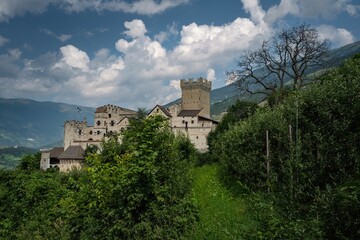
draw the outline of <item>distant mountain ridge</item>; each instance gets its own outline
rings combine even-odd
[[[50,147],[62,145],[63,137],[63,125],[66,120],[83,120],[85,116],[89,125],[93,125],[94,114],[95,108],[81,106],[54,102],[42,102],[26,99],[6,99],[0,98],[0,148],[18,146],[22,146],[30,148]],[[215,89],[211,91],[211,111],[213,115],[217,115],[227,110],[229,106],[235,103],[237,99],[252,100],[259,100],[237,92],[236,84],[231,84],[221,88]],[[347,58],[357,53],[360,53],[360,41],[356,42],[331,51],[329,59],[329,67],[334,67],[340,64]],[[180,102],[180,98],[174,101],[165,105],[167,107],[177,102]],[[78,106],[81,110],[78,115]],[[315,68],[313,71],[319,70]]]
[[[83,120],[85,116],[92,125],[95,108],[61,103],[49,102],[40,102],[28,99],[6,99],[0,98],[0,147],[22,146],[32,148],[39,148],[43,146],[50,146],[53,144],[62,142],[63,134],[63,127],[64,121],[73,119],[78,120]],[[82,110],[78,114],[78,107]]]

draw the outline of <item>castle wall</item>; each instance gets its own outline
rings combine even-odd
[[[83,164],[83,161],[75,160],[60,160],[59,169],[60,172],[66,172],[77,169],[81,169]]]

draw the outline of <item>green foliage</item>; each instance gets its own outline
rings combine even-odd
[[[31,172],[27,171],[10,171],[0,170],[0,239],[64,239],[68,238],[67,230],[62,216],[62,212],[58,205],[58,202],[62,195],[67,191],[61,175],[57,173],[35,171]]]
[[[39,152],[35,154],[29,154],[24,156],[21,160],[18,166],[17,167],[18,169],[23,170],[33,171],[37,171],[40,169],[40,165],[41,153]]]
[[[168,129],[167,124],[163,118],[157,116],[147,118],[132,125],[124,134],[121,145],[115,138],[103,143],[101,153],[90,155],[87,160],[90,164],[85,170],[85,178],[79,182],[79,191],[65,201],[65,205],[72,208],[68,211],[74,213],[69,220],[74,227],[71,233],[73,238],[88,239],[177,239],[189,230],[196,219],[196,213],[194,205],[190,199],[191,181],[189,176],[194,154],[194,149],[188,139],[183,136],[176,136]]]
[[[261,235],[260,239],[313,239],[322,235],[328,239],[353,239],[359,236],[357,224],[360,220],[358,205],[359,188],[354,185],[350,187],[343,187],[348,183],[352,183],[360,173],[360,128],[358,122],[360,111],[360,55],[357,55],[339,67],[322,76],[319,82],[310,86],[300,92],[295,92],[285,100],[283,104],[271,109],[267,108],[259,110],[252,116],[240,122],[226,132],[222,133],[217,141],[211,146],[211,151],[228,170],[230,174],[245,184],[253,191],[268,192],[271,197],[270,202],[262,199],[257,201],[249,199],[255,206],[254,214],[263,213],[257,220],[263,227],[257,230]],[[270,162],[270,171],[267,175],[266,160],[266,148],[265,131],[269,130]],[[306,229],[306,222],[312,222],[314,228]],[[302,230],[306,234],[301,237]]]
[[[211,152],[214,148],[214,146],[218,144],[219,139],[221,135],[238,122],[245,119],[254,114],[258,106],[254,103],[241,101],[237,100],[236,104],[233,105],[229,107],[227,114],[223,117],[222,121],[217,125],[215,130],[209,133],[207,140],[209,147],[210,158],[212,155],[216,156],[217,154],[212,154],[212,152]],[[213,158],[215,159],[210,159],[213,161],[217,161],[217,158]]]
[[[167,126],[165,119],[157,117],[136,121],[125,134],[120,145],[117,136],[111,136],[108,141],[102,143],[101,153],[90,147],[87,152],[87,163],[84,170],[73,171],[65,174],[54,171],[40,171],[38,165],[40,161],[40,154],[25,156],[17,170],[13,171],[0,170],[0,239],[163,239],[180,239],[191,229],[193,224],[197,219],[197,212],[191,197],[191,191],[192,183],[190,173],[194,161],[195,149],[186,137],[181,135],[175,136]]]

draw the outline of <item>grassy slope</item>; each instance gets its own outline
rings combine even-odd
[[[241,239],[241,231],[253,223],[251,221],[245,213],[245,205],[241,197],[234,197],[232,193],[221,183],[219,174],[220,168],[217,164],[212,164],[195,168],[194,173],[194,183],[193,196],[196,200],[199,208],[200,221],[194,226],[194,231],[190,239]]]

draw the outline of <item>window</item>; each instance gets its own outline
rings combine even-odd
[[[97,134],[100,135],[100,131],[98,129]]]
[[[183,125],[185,122],[185,120],[182,120]]]
[[[78,134],[81,135],[82,131],[81,129],[78,129]]]
[[[194,120],[191,120],[191,123],[194,124]]]
[[[113,126],[114,126],[115,123],[114,120],[111,120],[111,121],[110,125]]]
[[[89,134],[92,135],[94,133],[90,130]]]
[[[98,126],[102,123],[100,121],[99,119],[96,123]]]
[[[111,118],[111,114],[108,114],[108,117]]]

